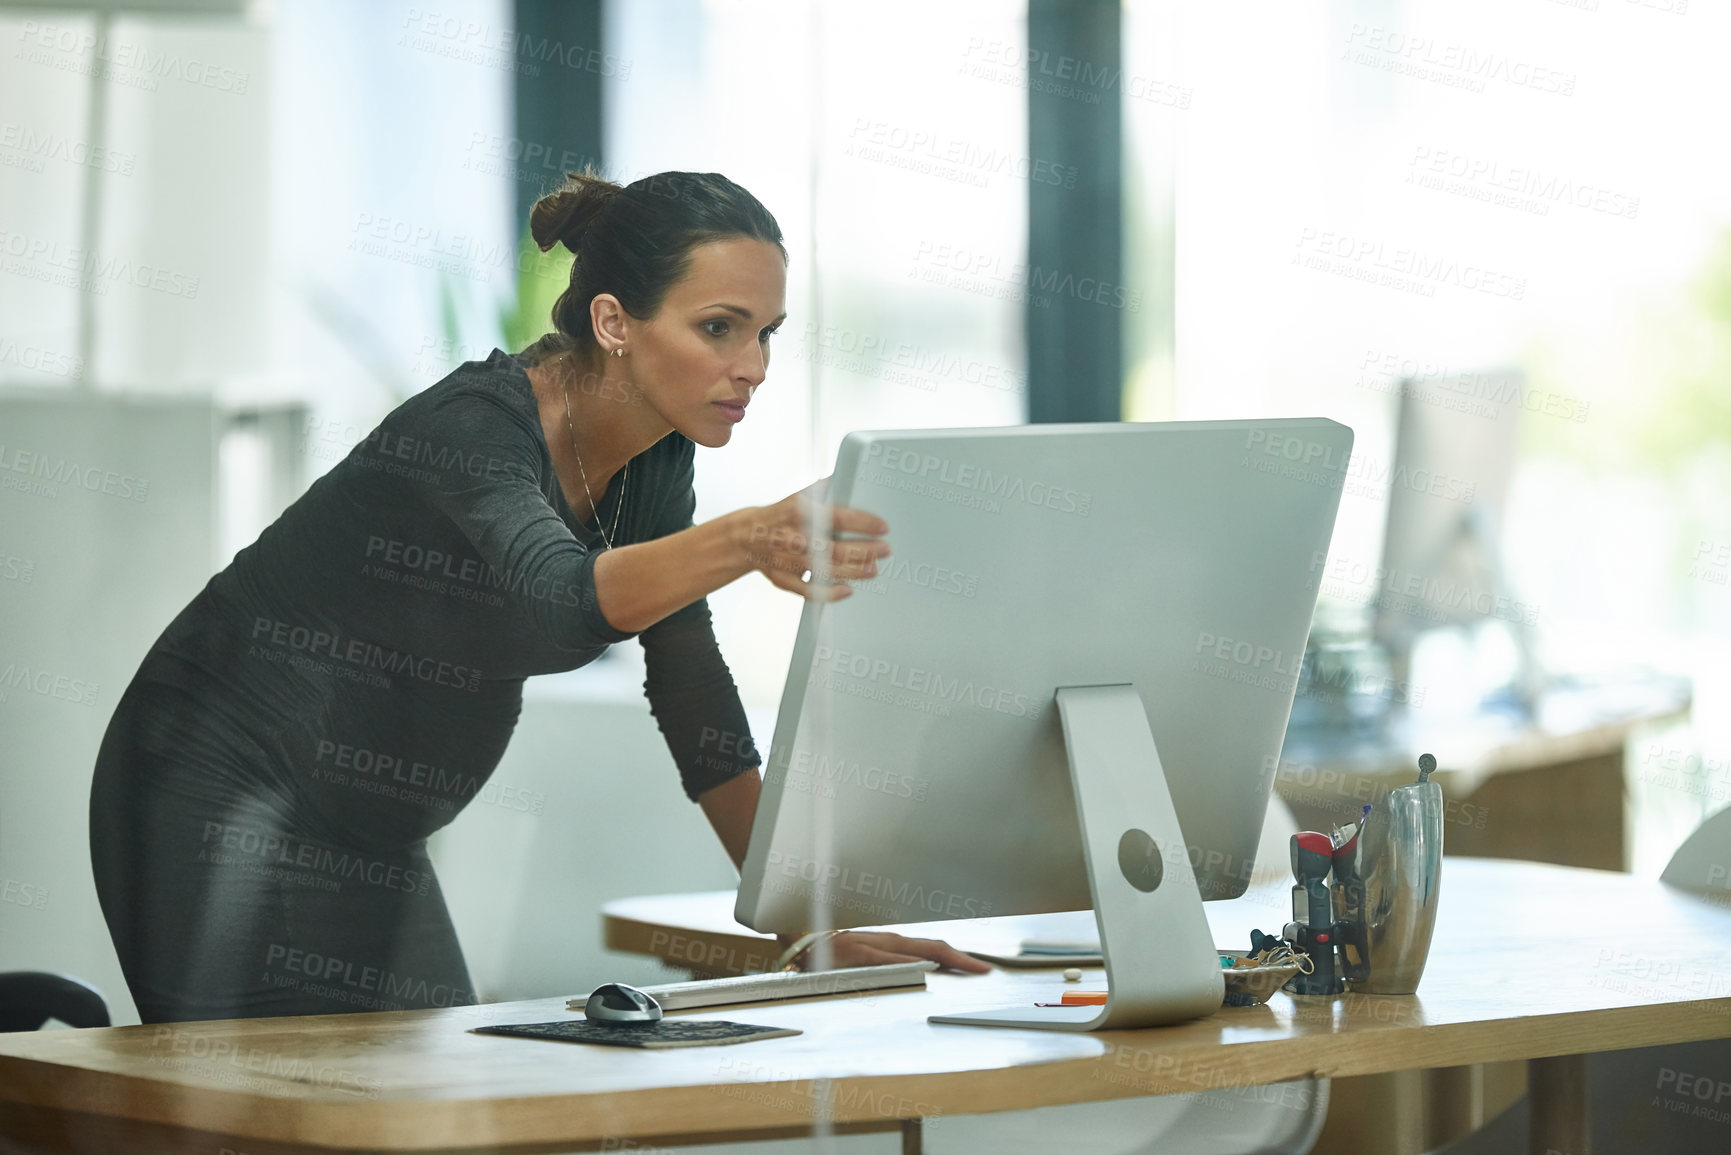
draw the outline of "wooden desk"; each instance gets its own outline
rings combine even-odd
[[[1440,767],[1436,777],[1447,801],[1444,848],[1451,855],[1510,858],[1611,870],[1628,870],[1633,845],[1626,746],[1639,727],[1684,718],[1692,707],[1692,686],[1685,680],[1656,678],[1593,689],[1549,691],[1539,699],[1535,718],[1487,711],[1459,715],[1439,710],[1397,710],[1375,728],[1291,726],[1286,735],[1274,787],[1303,829],[1327,830],[1358,817],[1363,806],[1391,788],[1414,780],[1419,753],[1435,753]]]
[[[1280,993],[1264,1008],[1225,1008],[1207,1019],[1169,1028],[1079,1035],[928,1025],[927,1014],[1047,997],[1062,985],[1052,971],[933,976],[928,990],[750,1006],[721,1016],[801,1028],[805,1034],[735,1047],[645,1052],[471,1035],[470,1026],[567,1017],[562,998],[444,1010],[253,1020],[0,1035],[0,1151],[161,1153],[228,1148],[254,1155],[317,1152],[533,1153],[618,1146],[623,1139],[668,1144],[802,1133],[820,1118],[841,1130],[900,1130],[917,1151],[919,1118],[1509,1059],[1533,1060],[1537,1149],[1582,1150],[1572,1139],[1585,1122],[1568,1097],[1579,1090],[1582,1052],[1731,1036],[1731,909],[1630,876],[1530,864],[1460,859],[1446,869],[1437,939],[1419,996],[1297,1000]],[[698,895],[681,900],[646,900],[608,917],[622,935],[647,925],[644,904],[678,902],[705,913],[678,933],[705,937],[727,901]],[[1217,927],[1232,923],[1232,904],[1209,905]]]
[[[1688,680],[1653,676],[1571,688],[1562,683],[1541,695],[1532,717],[1486,709],[1463,713],[1440,708],[1395,710],[1376,725],[1322,724],[1329,711],[1311,710],[1311,725],[1301,723],[1303,698],[1295,702],[1293,724],[1286,733],[1275,788],[1302,829],[1327,830],[1358,817],[1363,806],[1393,787],[1413,781],[1418,754],[1433,752],[1442,767],[1435,776],[1445,797],[1445,854],[1515,859],[1610,870],[1629,870],[1642,823],[1627,749],[1639,730],[1686,718],[1693,702]],[[1526,1071],[1520,1063],[1464,1070],[1395,1072],[1335,1082],[1319,1147],[1340,1155],[1387,1155],[1428,1150],[1474,1129],[1526,1091]],[[1398,1134],[1370,1131],[1366,1120],[1389,1117],[1377,1107],[1394,1101],[1414,1106],[1404,1114],[1423,1120]]]

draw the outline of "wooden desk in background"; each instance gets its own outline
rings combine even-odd
[[[565,1018],[564,998],[440,1010],[197,1023],[0,1035],[0,1151],[149,1155],[228,1148],[254,1155],[378,1152],[527,1155],[643,1143],[672,1144],[805,1134],[816,1119],[833,1119],[837,1131],[901,1131],[905,1150],[919,1150],[921,1118],[1501,1060],[1529,1060],[1534,1070],[1535,1149],[1581,1150],[1581,1053],[1731,1035],[1731,909],[1633,877],[1531,864],[1455,859],[1446,870],[1435,944],[1419,995],[1297,1000],[1278,992],[1266,1007],[1224,1008],[1206,1019],[1164,1029],[1068,1034],[929,1025],[927,1014],[1047,998],[1062,985],[1053,971],[932,976],[928,989],[694,1012],[803,1029],[805,1034],[732,1047],[640,1052],[471,1034],[471,1026]],[[731,925],[726,894],[617,902],[608,916],[610,942],[623,946],[675,928],[751,955],[762,940]],[[1209,904],[1219,927],[1262,918],[1266,907]],[[573,975],[573,993],[598,977]]]
[[[1555,690],[1540,697],[1536,720],[1488,710],[1459,716],[1429,710],[1395,711],[1380,727],[1293,726],[1287,731],[1274,787],[1302,828],[1326,831],[1358,817],[1363,806],[1391,788],[1415,780],[1418,754],[1432,752],[1441,767],[1435,776],[1446,798],[1445,849],[1446,854],[1515,859],[1608,870],[1629,870],[1632,841],[1627,746],[1640,727],[1683,719],[1691,709],[1692,695],[1688,681],[1658,678],[1614,684],[1595,690]]]

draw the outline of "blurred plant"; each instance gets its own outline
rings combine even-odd
[[[1661,363],[1666,371],[1641,427],[1634,431],[1643,457],[1662,470],[1670,472],[1707,449],[1731,446],[1731,232],[1722,233],[1689,294],[1698,309],[1677,319],[1675,340],[1668,342]]]
[[[442,358],[449,363],[436,366],[440,375],[464,361],[484,357],[486,348],[496,340],[507,352],[518,352],[551,330],[551,309],[568,283],[573,255],[559,247],[543,254],[535,244],[526,226],[518,244],[514,265],[516,275],[511,296],[499,302],[476,305],[465,290],[474,284],[449,273],[441,274],[438,284],[438,319]],[[479,328],[484,333],[478,346],[469,340]],[[476,312],[489,313],[475,322]]]
[[[1694,468],[1702,457],[1719,457],[1731,451],[1731,230],[1726,230],[1711,249],[1696,275],[1670,295],[1631,296],[1612,324],[1593,331],[1560,329],[1540,337],[1525,359],[1534,388],[1591,400],[1591,412],[1584,423],[1533,419],[1526,422],[1524,455],[1556,456],[1597,471],[1630,471],[1676,478]]]
[[[1534,387],[1590,401],[1588,420],[1578,423],[1529,416],[1524,426],[1523,458],[1549,458],[1555,476],[1570,477],[1575,498],[1598,511],[1604,533],[1641,535],[1631,520],[1642,508],[1666,571],[1664,595],[1652,599],[1670,627],[1682,630],[1731,630],[1731,606],[1719,546],[1731,542],[1731,229],[1709,246],[1695,274],[1669,289],[1625,290],[1609,309],[1548,332],[1525,359]]]
[[[499,324],[509,352],[519,351],[552,329],[551,312],[556,300],[569,283],[573,255],[559,246],[545,253],[541,252],[531,237],[526,224],[519,242],[515,299],[510,308],[500,310]]]

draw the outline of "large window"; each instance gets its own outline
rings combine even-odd
[[[668,169],[721,171],[754,192],[779,219],[791,257],[787,324],[773,344],[770,377],[728,448],[699,452],[699,518],[779,499],[827,472],[848,430],[1021,422],[1026,410],[1020,327],[1028,178],[1023,11],[1017,3],[832,5],[781,0],[693,2],[668,5],[615,2],[606,10],[610,52],[633,62],[629,81],[609,88],[606,146],[609,164],[622,179]],[[720,641],[749,705],[772,709],[778,701],[801,604],[755,576],[712,595]]]
[[[1731,612],[1730,449],[1731,307],[1731,161],[1703,135],[1702,110],[1731,106],[1721,55],[1727,15],[1720,6],[1590,0],[1515,3],[1358,0],[1326,6],[1228,6],[1131,0],[1130,18],[1164,35],[1127,37],[1127,72],[1165,73],[1192,90],[1189,104],[1128,133],[1129,167],[1156,172],[1172,157],[1177,292],[1175,377],[1169,392],[1143,382],[1139,416],[1188,418],[1323,414],[1353,425],[1365,461],[1392,461],[1397,381],[1412,377],[1432,404],[1470,404],[1476,375],[1510,366],[1524,373],[1526,411],[1501,542],[1513,588],[1534,608],[1541,653],[1551,669],[1592,675],[1651,664],[1694,676],[1696,731],[1664,739],[1689,771],[1660,795],[1685,812],[1637,867],[1655,868],[1701,816],[1729,799],[1723,637]],[[1382,546],[1385,487],[1358,487],[1343,499],[1331,563],[1346,573],[1374,573]],[[1472,654],[1435,650],[1428,678],[1439,705],[1475,674]]]

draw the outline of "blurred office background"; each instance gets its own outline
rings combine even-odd
[[[1404,391],[1411,421],[1447,424],[1469,464],[1444,487],[1497,562],[1471,598],[1406,607],[1410,652],[1398,704],[1416,713],[1477,710],[1515,676],[1522,652],[1575,684],[1638,685],[1658,673],[1692,684],[1693,706],[1629,744],[1631,798],[1642,816],[1625,865],[1654,874],[1684,835],[1731,798],[1731,162],[1713,139],[1731,94],[1724,9],[1655,0],[1340,0],[1224,6],[1168,0],[832,4],[795,0],[446,0],[434,6],[336,0],[0,5],[0,758],[0,969],[71,970],[104,989],[120,1022],[135,1021],[89,880],[85,815],[91,764],[109,714],[149,643],[203,582],[395,405],[496,346],[516,351],[542,332],[567,265],[524,244],[526,208],[566,170],[591,162],[621,182],[668,169],[723,171],[778,216],[791,254],[787,325],[775,340],[770,378],[728,448],[699,453],[698,519],[775,500],[825,474],[850,428],[1329,415],[1358,434],[1336,537],[1319,579],[1319,629],[1349,650],[1375,641],[1389,488],[1404,485],[1395,435]],[[596,908],[609,896],[732,886],[734,873],[678,784],[641,694],[641,656],[629,643],[582,672],[538,681],[494,786],[435,845],[477,985],[488,999],[575,993],[606,977],[653,981],[658,965],[600,948]],[[754,576],[710,597],[722,646],[766,746],[801,606]],[[658,808],[648,827],[603,818],[641,790]]]

